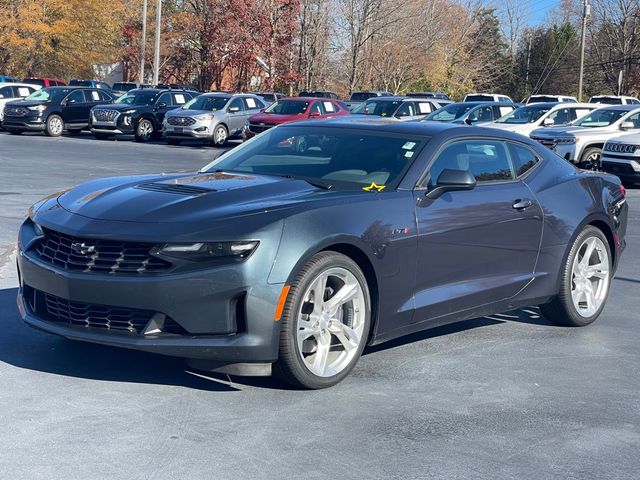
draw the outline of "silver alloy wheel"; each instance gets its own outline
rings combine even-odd
[[[347,269],[340,267],[332,267],[322,272],[315,277],[304,295],[301,307],[297,315],[297,341],[298,353],[309,371],[318,377],[330,377],[338,374],[349,366],[359,350],[365,325],[366,305],[362,286],[356,277]]]
[[[572,268],[571,297],[576,310],[583,318],[589,318],[597,312],[606,299],[608,293],[610,272],[608,251],[600,238],[593,236],[585,239],[575,256]]]
[[[56,117],[52,117],[49,121],[49,129],[50,133],[54,136],[58,136],[62,134],[63,128],[64,128],[62,120],[60,117],[54,116]]]
[[[225,128],[221,126],[215,130],[214,136],[214,140],[217,146],[218,145],[223,145],[226,141],[227,137],[227,133]]]
[[[148,120],[144,119],[139,122],[138,129],[138,136],[141,138],[145,139],[145,140],[149,138],[153,132],[153,126],[151,122]]]

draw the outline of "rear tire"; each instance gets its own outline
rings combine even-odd
[[[315,255],[301,270],[291,285],[281,319],[279,360],[274,365],[274,374],[287,383],[306,389],[319,389],[332,386],[343,380],[350,372],[358,361],[367,342],[371,323],[371,300],[366,278],[356,263],[342,254],[327,251]],[[316,287],[320,293],[316,295]],[[323,299],[317,300],[321,294]]]
[[[608,295],[611,279],[611,254],[608,242],[602,231],[593,226],[586,226],[575,240],[567,257],[561,273],[559,294],[550,302],[539,307],[545,318],[556,324],[567,326],[579,327],[589,325],[596,320],[604,308]]]
[[[45,132],[46,135],[52,137],[57,137],[61,136],[65,128],[64,125],[64,120],[60,116],[56,114],[52,114],[47,118]]]

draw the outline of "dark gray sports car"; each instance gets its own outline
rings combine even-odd
[[[586,326],[600,315],[625,242],[627,208],[624,190],[615,176],[580,170],[524,136],[478,127],[346,119],[289,124],[274,128],[228,152],[197,173],[97,179],[35,204],[20,231],[18,264],[21,282],[18,304],[23,319],[33,327],[74,339],[183,357],[199,368],[242,374],[269,374],[273,370],[289,382],[308,388],[323,388],[341,381],[354,366],[365,347],[434,326],[537,303],[547,318],[563,325]]]

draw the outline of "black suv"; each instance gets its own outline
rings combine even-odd
[[[48,87],[34,92],[23,100],[9,102],[6,106],[4,112],[3,127],[12,134],[19,134],[25,131],[43,131],[46,135],[56,137],[61,135],[66,129],[71,135],[76,135],[89,126],[89,117],[91,109],[96,105],[113,103],[113,95],[108,91],[96,88],[74,87]]]
[[[104,139],[116,135],[133,134],[136,141],[145,142],[155,138],[160,138],[162,133],[162,122],[167,111],[178,108],[200,94],[198,92],[187,90],[143,88],[131,90],[117,100],[114,104],[97,107],[91,111],[90,120],[91,131],[97,139]]]

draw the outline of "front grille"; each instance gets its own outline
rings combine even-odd
[[[536,141],[537,141],[547,148],[554,149],[557,143],[555,139],[554,138],[540,137],[536,137],[532,136],[531,138]]]
[[[639,147],[640,149],[640,145],[625,144],[615,143],[606,143],[603,150],[617,153],[634,154]]]
[[[28,116],[29,110],[23,107],[5,106],[4,112],[5,116],[9,116],[22,117]]]
[[[180,184],[152,183],[138,184],[135,188],[150,191],[165,193],[177,194],[189,196],[197,196],[216,191],[214,190],[190,185]]]
[[[197,122],[194,118],[188,117],[171,116],[167,118],[167,123],[171,125],[178,126],[189,126],[193,125]]]
[[[261,133],[273,127],[273,125],[272,125],[261,123],[257,124],[251,123],[249,125],[249,130],[253,133]]]
[[[95,120],[101,122],[114,122],[119,112],[115,110],[105,109],[93,109],[93,115]]]
[[[125,274],[140,274],[164,272],[172,268],[172,264],[150,254],[155,244],[122,241],[83,239],[46,229],[44,237],[35,244],[34,251],[40,260],[65,270],[88,273]]]

